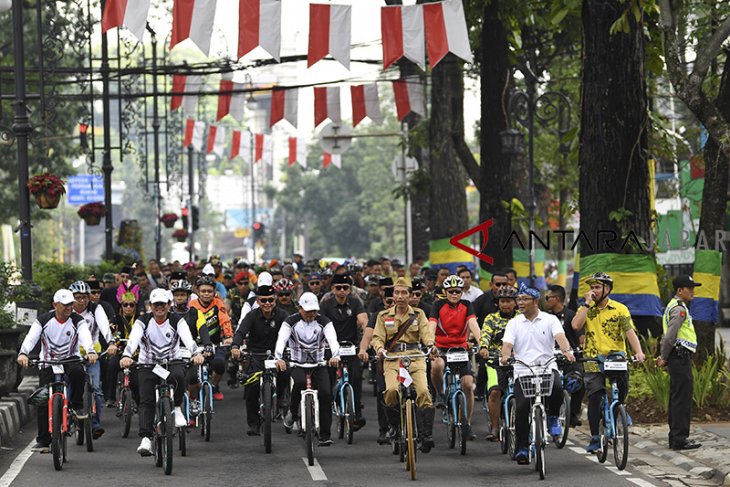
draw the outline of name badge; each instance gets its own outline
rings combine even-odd
[[[170,374],[168,370],[161,366],[162,365],[157,364],[152,370],[153,373],[159,377],[165,381]]]

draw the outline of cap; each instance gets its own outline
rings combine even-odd
[[[112,283],[116,282],[115,274],[111,273],[105,273],[103,276],[102,281],[105,283]]]
[[[176,280],[183,280],[187,279],[187,272],[175,271],[171,272],[167,279],[171,281]]]
[[[272,275],[268,272],[264,271],[259,274],[257,284],[258,282],[258,286],[272,286],[273,284],[273,279]]]
[[[365,280],[366,280],[367,284],[372,285],[379,285],[380,276],[375,274],[372,274],[367,276]]]
[[[274,287],[269,285],[265,285],[261,286],[258,286],[256,292],[257,296],[272,296],[274,293]]]
[[[311,273],[307,276],[307,277],[309,281],[314,280],[320,280],[321,278],[320,274],[315,272]]]
[[[202,270],[202,273],[208,275],[214,275],[215,273],[213,266],[209,263],[205,265]]]
[[[412,279],[412,289],[415,291],[419,291],[423,289],[424,287],[423,279],[419,277],[417,277]]]
[[[87,284],[91,290],[98,290],[101,288],[100,283],[98,280],[89,280],[91,281],[86,281]]]
[[[394,268],[403,268],[404,266],[405,265],[398,260],[399,259],[393,259],[395,260],[391,261],[391,266]]]
[[[675,290],[680,288],[693,287],[691,288],[702,286],[702,284],[694,281],[692,276],[688,275],[681,275],[674,278],[672,282],[673,286]]]
[[[400,278],[397,278],[394,284],[394,287],[404,287],[411,288],[411,280],[407,278],[402,277],[398,277]]]
[[[224,277],[224,279],[232,279],[233,277],[233,273],[230,271],[224,271],[223,275]]]
[[[73,303],[75,300],[72,292],[67,289],[59,289],[54,295],[53,299],[54,303],[60,303],[66,305]]]
[[[128,274],[132,274],[133,270],[134,269],[130,266],[123,266],[120,272],[121,273]]]
[[[149,300],[150,304],[159,303],[169,303],[171,300],[169,291],[164,289],[158,288],[151,291]]]
[[[186,270],[195,269],[195,263],[193,262],[188,262],[183,265],[183,269]]]
[[[299,299],[298,303],[304,311],[312,311],[319,310],[319,303],[317,297],[313,293],[309,292],[305,292]]]
[[[392,277],[381,277],[379,281],[379,285],[382,286],[393,286],[393,281]]]
[[[350,276],[346,274],[335,274],[332,279],[331,284],[346,284],[350,285],[352,284],[352,280]]]
[[[235,276],[235,282],[238,283],[245,278],[248,279],[249,279],[249,275],[248,271],[239,271]]]

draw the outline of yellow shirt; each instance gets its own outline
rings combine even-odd
[[[624,305],[609,298],[605,307],[601,310],[594,305],[588,309],[585,325],[585,356],[593,358],[599,355],[606,355],[612,352],[626,352],[626,333],[635,327],[628,308]],[[596,363],[586,363],[585,372],[595,372],[600,370]]]

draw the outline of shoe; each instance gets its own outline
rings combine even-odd
[[[548,424],[549,434],[553,437],[558,437],[562,435],[562,428],[559,423],[557,416],[548,416]]]
[[[633,421],[631,415],[627,414],[627,426],[631,426],[633,425]]]
[[[283,420],[283,424],[286,429],[292,429],[294,425],[294,419],[291,413],[292,412],[288,412],[284,418]]]
[[[435,412],[435,408],[416,408],[416,415],[417,431],[419,431],[421,442],[421,451],[428,454],[435,445],[432,435]]]
[[[571,427],[575,427],[582,426],[582,422],[580,419],[572,418],[571,419],[571,424],[570,422]]]
[[[380,445],[385,445],[390,443],[390,441],[388,437],[387,432],[380,431],[379,435],[377,439],[377,443]]]
[[[256,425],[249,425],[248,428],[247,432],[247,436],[260,436],[259,429],[260,428]]]
[[[493,442],[498,440],[498,437],[494,429],[493,429],[490,424],[489,430],[485,437],[486,441],[490,441]]]
[[[671,445],[671,449],[676,451],[683,450],[690,450],[700,448],[702,444],[693,440],[688,439],[681,443],[676,443]]]
[[[328,437],[324,437],[320,439],[318,445],[321,447],[328,447],[332,445],[334,443],[332,439]]]
[[[514,458],[518,465],[525,465],[529,464],[529,453],[527,448],[523,448],[518,450],[515,454],[515,458]]]
[[[356,417],[355,421],[354,422],[353,431],[357,431],[359,430],[366,425],[366,419],[363,417]]]
[[[466,429],[465,433],[465,437],[468,441],[472,441],[477,438],[476,437],[476,436],[473,432],[471,424],[467,424],[465,428]]]
[[[174,410],[175,427],[179,428],[184,427],[187,425],[187,421],[180,407],[175,407]]]
[[[224,396],[222,392],[218,391],[214,392],[213,393],[213,399],[217,401],[222,401],[224,398]]]
[[[589,444],[586,448],[587,453],[592,453],[590,454],[598,453],[601,449],[602,448],[600,436],[592,436]]]
[[[137,453],[144,457],[153,455],[152,448],[152,442],[150,438],[144,437],[141,442],[137,449]]]
[[[49,453],[50,451],[50,446],[49,444],[45,444],[41,442],[37,442],[31,449],[32,452],[43,453]]]
[[[475,395],[474,400],[475,398],[475,402],[482,402],[484,399],[484,395]]]
[[[116,406],[115,401],[110,399],[106,401],[106,407],[109,408],[115,408]]]
[[[92,435],[94,440],[98,439],[103,435],[105,431],[103,428],[99,427],[100,428],[95,429],[92,431]]]
[[[434,402],[433,406],[438,409],[444,409],[445,407],[445,403],[441,395],[439,395]]]

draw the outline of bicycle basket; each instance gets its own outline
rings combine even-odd
[[[523,394],[525,398],[532,398],[538,395],[543,396],[547,396],[551,394],[552,390],[554,377],[552,373],[548,374],[534,375],[528,375],[519,377],[519,381]]]
[[[37,389],[28,397],[26,401],[28,405],[37,406],[43,406],[47,405],[49,398],[49,394],[48,387],[44,386]]]

